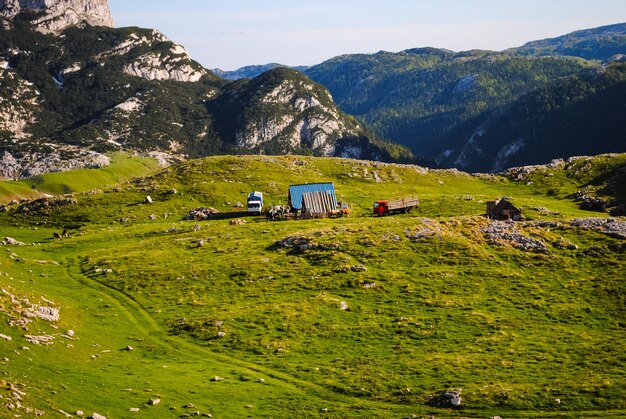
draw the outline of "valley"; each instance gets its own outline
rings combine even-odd
[[[233,71],[204,68],[185,48],[154,28],[115,27],[108,0],[0,0],[0,417],[161,418],[212,417],[429,418],[626,418],[626,276],[626,153],[623,128],[626,115],[626,25],[622,23],[578,31],[500,51],[479,50],[455,51],[418,45],[398,52],[344,54],[310,66],[252,65]],[[255,31],[277,16],[288,16],[269,32],[298,23],[287,38],[296,38],[306,31],[308,41],[297,48],[312,54],[319,34],[307,30],[316,12],[334,16],[321,3],[303,12],[295,1],[274,10],[217,3],[209,5],[217,27],[226,16],[246,16]],[[193,34],[212,48],[251,36],[238,28]],[[167,24],[188,12],[188,29],[204,14],[191,3],[165,16]],[[421,9],[402,33],[424,16],[431,17]],[[366,35],[372,27],[361,24],[354,33]],[[333,35],[329,25],[320,38]]]
[[[0,246],[2,334],[12,339],[4,341],[4,400],[16,414],[27,414],[26,407],[56,415],[59,411],[119,417],[176,417],[197,412],[215,417],[308,415],[316,417],[491,417],[620,417],[626,408],[622,404],[624,323],[623,310],[624,239],[619,237],[622,219],[606,222],[606,214],[581,210],[570,196],[583,189],[619,206],[622,192],[609,187],[624,174],[624,154],[577,159],[548,166],[511,170],[509,178],[363,161],[289,156],[223,156],[190,161],[123,183],[49,199],[46,206],[33,201],[7,205],[0,214],[3,234],[26,244]],[[267,222],[264,217],[247,217],[243,226],[228,223],[250,190],[263,190],[266,203],[284,204],[289,184],[332,180],[339,200],[352,204],[353,212],[349,218]],[[485,201],[507,195],[523,210],[524,222],[492,222],[483,217]],[[372,203],[377,199],[407,196],[419,194],[420,207],[408,214],[372,218]],[[461,388],[461,410],[429,406],[442,391]],[[184,221],[189,210],[211,206],[221,213],[208,221]],[[58,308],[59,320],[48,321],[25,314],[40,307]],[[27,336],[49,336],[50,344],[29,344]],[[545,250],[522,249],[519,242],[541,242]],[[52,237],[64,229],[68,229],[61,241]]]

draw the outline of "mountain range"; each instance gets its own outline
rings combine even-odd
[[[530,42],[521,47],[499,52],[479,50],[459,52],[433,48],[415,48],[396,53],[383,51],[372,54],[352,54],[339,56],[303,70],[307,75],[328,88],[341,109],[354,116],[373,132],[406,146],[432,165],[458,168],[470,171],[498,171],[511,166],[545,163],[555,158],[626,150],[626,137],[621,133],[626,115],[623,102],[624,58],[626,51],[626,24],[617,24],[593,29],[578,31],[556,38]],[[242,74],[253,78],[260,67],[247,67],[223,75],[230,78]]]
[[[27,177],[50,171],[97,166],[108,163],[105,153],[120,151],[148,154],[169,161],[215,154],[288,153],[365,158],[380,160],[409,160],[413,157],[407,150],[381,140],[361,127],[357,121],[337,108],[326,89],[295,70],[279,68],[256,79],[231,83],[217,76],[190,58],[186,50],[156,30],[135,28],[112,28],[107,2],[76,2],[2,2],[2,29],[0,33],[0,83],[2,87],[0,106],[0,176],[11,178]],[[76,23],[78,11],[85,16],[80,25]],[[65,6],[65,16],[57,13],[61,3]]]
[[[577,32],[557,38],[527,43],[522,47],[500,52],[476,50],[460,52],[431,48],[414,48],[397,53],[355,54],[340,56],[311,67],[288,68],[277,64],[245,67],[235,72],[210,71],[192,59],[183,46],[176,44],[155,29],[115,28],[106,0],[35,1],[5,0],[0,2],[0,176],[8,178],[27,177],[46,172],[108,164],[107,152],[120,151],[152,155],[165,162],[216,154],[305,154],[406,162],[421,161],[434,166],[455,167],[469,171],[498,171],[512,166],[547,162],[551,159],[576,155],[626,151],[624,88],[626,69],[622,55],[626,50],[626,23]]]

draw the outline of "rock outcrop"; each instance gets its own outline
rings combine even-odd
[[[490,245],[499,246],[510,246],[514,248],[525,252],[544,253],[544,254],[549,252],[547,245],[542,241],[522,234],[517,230],[515,222],[509,220],[505,221],[494,221],[482,230]]]
[[[134,61],[124,66],[124,73],[149,80],[168,80],[188,82],[196,82],[208,72],[193,62],[185,50],[179,45],[173,44],[172,49],[167,53],[150,52],[139,57]]]
[[[602,233],[618,239],[626,240],[626,221],[621,221],[614,218],[580,218],[570,221],[572,226],[587,230],[590,230]]]
[[[33,152],[16,156],[5,150],[0,157],[0,179],[16,179],[35,176],[50,172],[58,172],[84,168],[95,168],[105,166],[110,163],[110,158],[102,154],[89,150],[68,146],[63,146],[47,153],[41,152],[42,153]]]
[[[0,0],[0,15],[8,19],[12,19],[19,14],[25,11],[31,11],[38,12],[32,21],[33,25],[40,31],[44,33],[53,33],[57,34],[69,27],[81,25],[86,23],[92,26],[104,26],[113,27],[113,19],[108,4],[108,0]]]
[[[0,132],[4,131],[10,132],[13,138],[21,139],[29,136],[27,132],[28,126],[33,123],[36,119],[35,115],[39,107],[39,93],[34,84],[23,79],[14,71],[9,68],[7,63],[6,67],[0,69],[0,86],[7,94],[0,95]]]
[[[352,157],[362,157],[363,149],[357,144],[340,147],[341,139],[358,137],[362,133],[362,129],[355,121],[348,118],[338,109],[328,91],[305,76],[291,69],[278,68],[269,71],[252,80],[234,84],[222,97],[210,103],[210,108],[215,110],[218,115],[224,108],[236,111],[229,115],[225,115],[217,124],[219,129],[222,124],[230,128],[235,127],[233,142],[237,149],[255,152],[270,148],[274,153],[297,152],[301,150],[311,150],[315,156],[333,156],[345,153]]]
[[[148,47],[151,51],[140,55],[124,65],[122,71],[127,74],[149,80],[168,80],[188,82],[196,82],[209,72],[200,65],[192,60],[187,50],[182,46],[173,42],[160,32],[156,30],[148,31],[144,30],[143,33],[131,33],[114,47],[100,53],[94,59],[101,63],[105,63],[108,58],[128,55],[135,50]]]
[[[287,144],[294,149],[301,148],[310,148],[316,151],[321,155],[332,156],[335,152],[335,141],[339,136],[356,135],[357,127],[349,127],[341,117],[335,106],[324,106],[318,98],[321,94],[330,100],[330,95],[327,91],[315,92],[316,88],[312,81],[300,80],[285,80],[261,99],[263,105],[283,107],[287,110],[275,119],[266,119],[248,124],[244,129],[237,133],[237,146],[244,148],[254,148],[261,144],[282,136]]]

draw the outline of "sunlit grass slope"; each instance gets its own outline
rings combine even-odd
[[[21,404],[49,412],[96,411],[109,417],[176,417],[196,411],[219,417],[427,417],[619,417],[625,415],[626,318],[624,314],[624,241],[569,225],[571,218],[606,215],[582,211],[567,196],[623,163],[623,156],[597,161],[607,168],[597,174],[590,169],[576,178],[556,169],[547,179],[561,178],[558,192],[539,175],[517,182],[502,178],[347,160],[288,157],[225,157],[188,162],[101,192],[75,195],[76,204],[21,213],[16,205],[0,215],[3,234],[36,246],[8,246],[0,252],[0,286],[19,300],[0,294],[0,333],[14,339],[3,342],[6,398],[13,386],[26,393]],[[350,218],[272,222],[249,216],[245,225],[229,225],[230,218],[244,218],[238,205],[252,189],[265,192],[266,203],[283,204],[289,184],[333,180],[340,200],[350,203],[355,211]],[[525,252],[485,237],[484,201],[508,195],[529,220],[516,226],[517,234],[546,243],[547,253]],[[34,321],[23,330],[8,324],[26,297],[32,303],[61,308],[59,322]],[[373,200],[418,195],[422,206],[413,213],[381,218],[370,217]],[[428,407],[428,399],[451,387],[462,389],[462,410]],[[200,206],[218,208],[224,215],[208,221],[184,221],[187,211]],[[25,334],[55,336],[53,345],[28,344]],[[69,237],[55,242],[51,233],[69,227]],[[150,407],[147,401],[156,398],[162,402]],[[73,340],[60,336],[74,330]]]
[[[157,170],[160,166],[155,159],[135,157],[131,157],[123,154],[113,154],[111,164],[97,169],[84,169],[62,172],[48,173],[28,179],[17,181],[0,181],[0,203],[6,203],[14,199],[33,198],[45,195],[55,195],[86,191],[128,181],[132,177],[145,176]]]

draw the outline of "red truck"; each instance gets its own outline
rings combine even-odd
[[[410,212],[414,208],[419,208],[419,200],[416,196],[412,198],[407,198],[392,200],[379,200],[374,203],[373,210],[373,214],[380,216],[389,215],[395,213],[406,213]]]

